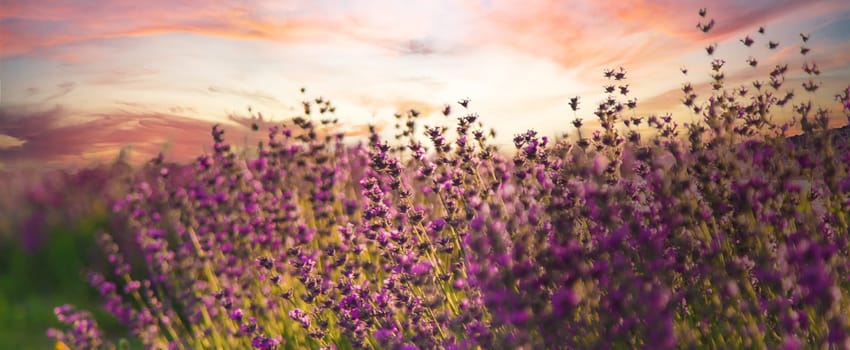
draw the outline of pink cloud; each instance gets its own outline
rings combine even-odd
[[[213,143],[210,133],[211,128],[215,123],[181,116],[175,113],[113,111],[89,116],[85,122],[70,124],[65,123],[74,115],[71,111],[58,107],[50,109],[34,111],[23,108],[0,108],[0,134],[10,140],[16,140],[15,147],[0,147],[0,162],[7,168],[34,166],[62,167],[82,165],[92,161],[112,161],[124,147],[131,147],[132,163],[144,162],[163,150],[170,160],[181,162],[191,161],[200,155],[210,151]],[[237,147],[252,146],[267,138],[266,130],[271,126],[289,123],[239,115],[230,115],[227,123],[222,123],[227,141]],[[364,125],[342,126],[347,136],[364,136],[369,129]],[[320,137],[335,132],[334,128],[317,125],[317,133]],[[258,127],[258,131],[251,130],[254,125]],[[299,130],[292,130],[297,134]]]
[[[124,146],[132,146],[139,156],[149,157],[157,153],[162,145],[168,142],[172,142],[171,151],[177,158],[186,159],[189,154],[202,152],[201,145],[212,144],[208,136],[211,123],[172,115],[152,114],[131,114],[124,112],[98,116],[85,122],[68,125],[61,123],[71,118],[72,112],[58,107],[49,110],[33,111],[7,108],[0,110],[0,133],[25,141],[23,145],[14,149],[0,150],[0,160],[8,166],[21,162],[29,162],[54,166],[79,164],[90,154],[117,152]]]

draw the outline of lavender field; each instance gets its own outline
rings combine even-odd
[[[397,110],[391,127],[370,126],[364,136],[345,135],[333,102],[301,89],[298,116],[275,124],[258,118],[251,128],[261,141],[249,145],[212,122],[205,136],[213,147],[182,163],[162,154],[135,166],[123,161],[86,170],[21,173],[5,179],[0,245],[0,311],[27,312],[14,304],[30,295],[50,295],[51,321],[26,321],[43,327],[32,344],[1,332],[9,344],[60,349],[497,349],[850,349],[850,126],[850,81],[834,92],[821,87],[822,73],[808,52],[809,36],[801,34],[793,55],[743,84],[727,82],[726,70],[758,66],[757,58],[728,62],[712,44],[703,51],[703,67],[672,69],[666,78],[683,81],[675,101],[688,114],[639,113],[630,67],[614,66],[595,73],[603,79],[603,98],[576,96],[564,99],[572,114],[552,123],[565,131],[554,136],[541,129],[515,133],[508,145],[498,143],[499,132],[468,98],[444,105],[434,119],[415,109]],[[716,20],[705,9],[689,14],[701,35],[712,31]],[[776,46],[753,31],[736,45]],[[712,78],[702,85],[689,80],[699,68]],[[24,321],[7,318],[9,327]]]

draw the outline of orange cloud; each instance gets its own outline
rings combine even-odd
[[[7,135],[0,134],[0,149],[5,149],[19,147],[26,143],[25,141],[16,138],[11,136]]]
[[[602,13],[610,13],[616,21],[624,23],[628,30],[651,31],[692,42],[704,43],[729,39],[730,35],[749,30],[754,31],[759,26],[771,22],[780,17],[787,16],[792,13],[800,14],[802,9],[822,14],[827,11],[848,6],[838,1],[827,1],[816,3],[804,0],[780,0],[767,3],[730,1],[718,1],[707,3],[688,1],[659,1],[643,0],[626,2],[609,0],[600,2]],[[714,18],[716,25],[709,33],[703,33],[694,28],[699,21],[705,23]],[[698,16],[697,10],[708,5],[705,19]]]
[[[284,41],[291,41],[317,34],[332,32],[332,23],[320,16],[277,16],[264,14],[266,5],[260,3],[249,7],[241,2],[184,1],[180,2],[160,1],[94,1],[70,0],[46,3],[39,1],[12,0],[0,10],[0,56],[21,55],[45,48],[105,39],[147,36],[168,33],[185,33],[241,39]]]
[[[757,27],[794,14],[800,19],[811,18],[831,12],[850,9],[848,2],[833,0],[814,3],[802,0],[744,3],[737,1],[711,2],[705,22],[712,18],[717,22],[709,33],[703,33],[695,27],[700,18],[696,11],[705,4],[689,1],[628,1],[610,0],[584,2],[549,0],[530,1],[519,3],[495,0],[484,3],[477,1],[464,2],[471,13],[476,13],[480,23],[475,40],[479,42],[506,44],[520,51],[548,58],[569,69],[594,69],[609,65],[626,63],[633,68],[667,59],[672,59],[699,49],[707,43],[739,39],[735,36],[748,30],[754,32]],[[772,29],[768,26],[768,37]]]
[[[402,99],[394,102],[393,107],[397,112],[402,113],[412,110],[414,110],[418,112],[422,115],[428,116],[434,114],[439,111],[443,107],[432,104],[425,102],[407,99]]]
[[[403,114],[411,110],[415,110],[423,116],[428,116],[436,114],[442,110],[444,106],[410,98],[378,98],[370,96],[361,96],[354,99],[360,104],[367,108],[376,109],[391,108],[394,113],[399,113]]]

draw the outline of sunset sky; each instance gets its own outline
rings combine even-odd
[[[850,82],[850,1],[823,1],[523,1],[272,1],[2,0],[0,14],[0,168],[78,165],[113,159],[124,145],[144,159],[164,148],[171,159],[188,160],[210,148],[209,128],[217,121],[229,125],[231,143],[240,144],[251,131],[245,125],[249,107],[277,123],[300,114],[300,87],[307,87],[307,97],[323,96],[334,101],[343,128],[355,136],[369,123],[391,126],[393,112],[414,108],[427,115],[426,123],[451,123],[439,113],[443,105],[470,98],[470,110],[499,131],[503,141],[530,127],[549,135],[569,131],[574,114],[568,107],[569,97],[581,95],[583,106],[578,115],[590,121],[594,105],[604,97],[602,69],[624,66],[629,73],[627,82],[639,105],[638,114],[674,112],[677,120],[688,121],[696,117],[678,108],[683,82],[707,83],[710,58],[703,47],[718,42],[716,57],[725,58],[729,86],[756,78],[766,80],[767,72],[780,62],[790,64],[785,86],[808,98],[800,86],[803,61],[816,61],[821,70],[821,103],[832,108],[831,97]],[[698,8],[705,6],[717,25],[707,35],[697,29]],[[800,32],[811,33],[810,54],[800,56]],[[748,34],[756,41],[749,49],[738,41]],[[756,70],[744,62],[749,55],[760,59]],[[779,49],[768,50],[767,40],[779,41]],[[760,25],[766,28],[764,36],[755,32]],[[678,72],[682,66],[689,68],[688,76]]]

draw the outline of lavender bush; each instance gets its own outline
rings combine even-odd
[[[710,61],[714,79],[709,97],[701,99],[690,84],[683,86],[683,103],[703,118],[700,122],[680,125],[671,115],[636,117],[623,68],[606,71],[608,97],[593,111],[601,126],[587,137],[580,118],[573,121],[579,137],[551,139],[531,131],[515,136],[516,155],[508,156],[491,144],[496,132],[485,130],[476,113],[461,115],[454,129],[420,124],[416,110],[398,115],[398,134],[390,143],[373,130],[368,142],[348,147],[340,135],[318,136],[315,123],[334,124],[328,100],[305,101],[305,117],[294,119],[294,127],[272,128],[254,155],[235,155],[219,127],[213,127],[214,153],[198,157],[192,168],[179,175],[164,167],[157,178],[138,182],[112,209],[127,222],[133,242],[118,242],[109,234],[99,239],[113,268],[88,276],[106,307],[147,348],[189,349],[214,348],[300,349],[305,348],[471,349],[478,348],[753,348],[850,347],[850,267],[848,233],[850,222],[850,143],[826,128],[832,113],[781,88],[788,66],[779,66],[769,75],[770,85],[725,87],[722,59]],[[63,305],[56,313],[69,329],[49,331],[61,344],[81,348],[111,348],[87,313]],[[791,103],[797,115],[790,123],[773,122],[776,108]],[[142,251],[143,271],[135,270],[121,252],[129,248]],[[850,86],[835,98],[850,121]],[[789,142],[785,133],[799,123],[806,135]],[[816,64],[806,61],[802,70],[815,77]],[[579,97],[570,100],[572,110],[579,110]],[[714,20],[699,24],[707,33]],[[802,86],[814,93],[812,80]]]

